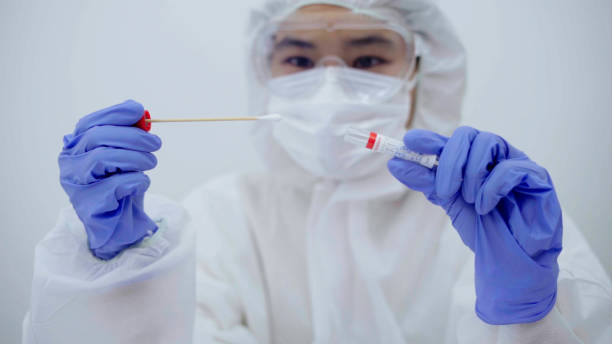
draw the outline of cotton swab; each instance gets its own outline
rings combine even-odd
[[[134,125],[148,132],[151,128],[151,123],[190,122],[207,122],[230,121],[253,121],[257,120],[274,121],[278,121],[282,119],[281,115],[275,114],[270,114],[262,116],[227,117],[201,118],[188,118],[166,119],[152,119],[148,110],[145,110],[143,117]]]

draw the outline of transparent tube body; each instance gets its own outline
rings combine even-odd
[[[404,146],[403,142],[374,132],[369,132],[353,128],[349,128],[346,132],[344,137],[345,141],[349,142],[370,150],[377,152],[387,153],[399,158],[417,163],[430,169],[438,165],[437,155],[421,154],[410,150]]]

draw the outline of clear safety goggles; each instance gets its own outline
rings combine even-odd
[[[351,13],[346,18],[335,17],[333,22],[323,21],[287,19],[280,21],[273,21],[261,30],[253,47],[253,55],[258,77],[268,86],[278,84],[268,82],[278,78],[283,78],[300,73],[309,72],[309,76],[300,80],[304,92],[312,91],[311,87],[316,87],[324,73],[311,72],[328,67],[337,67],[357,73],[337,73],[338,80],[346,84],[347,89],[351,90],[351,84],[374,79],[367,76],[371,73],[404,81],[410,78],[414,70],[417,55],[414,34],[406,28],[368,16]],[[270,91],[286,95],[281,89],[274,88]],[[396,82],[384,83],[389,87],[397,87]],[[391,91],[378,89],[378,93],[385,94]]]

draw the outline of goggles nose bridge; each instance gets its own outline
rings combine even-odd
[[[347,65],[345,61],[339,57],[334,55],[327,55],[320,59],[317,63],[317,67],[347,67]]]

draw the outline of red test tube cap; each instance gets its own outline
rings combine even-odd
[[[149,119],[150,121],[151,117],[150,114],[148,110],[145,110],[143,115],[137,123],[133,125],[147,132],[149,132],[151,129],[151,122],[147,122],[146,120]]]
[[[372,150],[376,141],[378,134],[375,132],[370,132],[370,135],[366,145],[366,149],[367,148]]]

